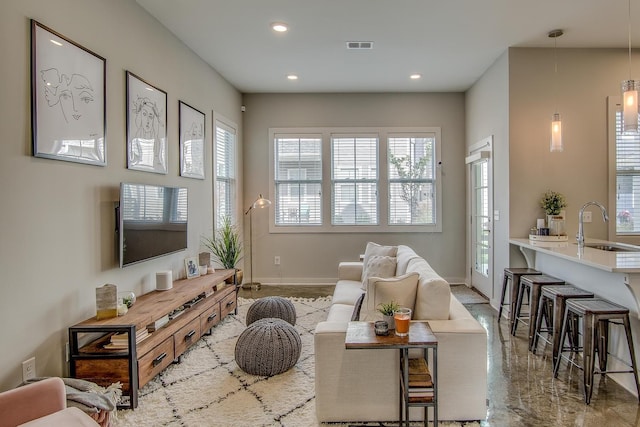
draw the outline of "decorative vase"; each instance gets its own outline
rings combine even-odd
[[[392,315],[383,315],[383,320],[387,322],[389,331],[390,330],[394,330],[395,328],[395,323],[394,316]]]
[[[566,234],[565,229],[565,210],[561,210],[559,214],[551,215],[547,215],[547,228],[549,228],[549,234],[553,236],[558,236]]]

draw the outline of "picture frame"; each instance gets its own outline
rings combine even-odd
[[[106,166],[106,59],[55,31],[32,19],[31,24],[31,119],[33,156],[37,157],[102,166]]]
[[[185,267],[186,275],[187,279],[195,278],[200,276],[200,272],[198,263],[198,259],[195,257],[186,257],[184,263],[185,261]]]
[[[126,111],[127,133],[127,168],[131,169],[161,174],[168,174],[167,108],[167,93],[127,70],[126,75]]]
[[[180,157],[180,175],[184,177],[200,179],[205,179],[205,168],[204,164],[205,152],[205,114],[184,102],[179,100],[179,131],[180,139],[179,143]]]

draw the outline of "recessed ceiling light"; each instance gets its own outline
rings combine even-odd
[[[411,79],[416,80],[420,79],[422,76],[422,75],[418,73],[413,73],[415,74],[411,74],[410,77]]]
[[[273,23],[271,26],[272,29],[277,32],[284,32],[288,31],[288,25],[284,23],[278,22],[277,23]]]
[[[299,77],[295,74],[288,74],[287,77],[287,79],[292,80],[297,80],[298,78]]]

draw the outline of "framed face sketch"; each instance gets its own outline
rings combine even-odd
[[[94,53],[39,23],[31,19],[31,53],[32,143],[34,156],[103,166],[106,165],[106,120],[105,81],[106,59]]]
[[[132,169],[164,174],[168,173],[167,160],[168,155],[166,126],[167,120],[167,93],[143,80],[131,72],[126,71],[127,111],[127,168]]]
[[[199,268],[196,257],[187,257],[189,258],[185,258],[185,265],[186,275],[188,279],[194,278],[200,276]]]
[[[204,165],[205,135],[205,114],[183,102],[179,101],[180,164],[180,174],[185,177],[203,179],[205,178]]]

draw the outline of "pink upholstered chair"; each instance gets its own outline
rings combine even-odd
[[[53,377],[0,393],[0,427],[14,427],[23,424],[30,427],[41,426],[53,427],[58,426],[68,426],[93,427],[100,426],[92,418],[76,407],[67,407],[66,399],[65,386],[61,378]]]

